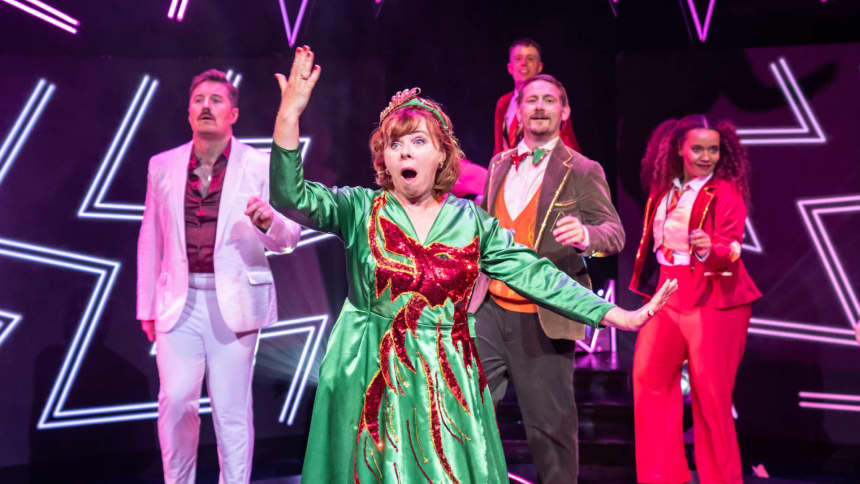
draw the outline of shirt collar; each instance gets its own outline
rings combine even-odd
[[[698,192],[713,176],[713,172],[706,176],[695,178],[687,182],[687,186],[693,191]],[[680,178],[677,177],[673,179],[673,186],[679,190],[681,190],[684,188],[681,183]]]
[[[228,142],[223,151],[216,161],[217,163],[222,160],[225,161],[229,160],[232,142],[232,136],[228,141]],[[188,169],[193,170],[200,166],[200,162],[197,158],[192,144]]]
[[[557,136],[542,145],[537,147],[547,152],[551,152],[555,147],[560,139],[560,136]],[[517,154],[529,153],[533,150],[529,148],[524,139],[517,145]]]

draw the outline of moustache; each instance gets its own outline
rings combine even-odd
[[[211,118],[215,118],[214,117],[211,112],[208,108],[205,108],[200,114],[198,117],[198,120],[204,118],[202,117],[207,116]]]

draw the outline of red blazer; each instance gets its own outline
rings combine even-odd
[[[684,306],[689,307],[699,306],[724,309],[750,303],[762,296],[747,272],[741,258],[732,255],[731,242],[742,243],[746,216],[746,208],[742,197],[731,183],[712,177],[700,190],[692,208],[689,230],[700,228],[710,235],[712,246],[709,256],[703,262],[694,256],[691,249],[690,266],[692,287],[683,288]],[[663,198],[664,193],[651,193],[646,204],[643,231],[629,288],[643,296],[650,297],[656,290],[659,268],[653,249],[652,226],[656,211],[655,206]]]
[[[514,90],[501,97],[498,101],[495,109],[494,132],[494,145],[493,156],[509,148],[504,145],[504,127],[505,115],[509,104],[514,94]],[[581,154],[581,149],[575,137],[570,120],[570,118],[562,123],[560,130],[560,136],[563,143]]]

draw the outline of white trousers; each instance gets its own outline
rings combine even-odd
[[[157,361],[160,383],[158,399],[158,430],[166,484],[195,484],[200,417],[198,412],[204,374],[211,403],[220,467],[219,484],[247,484],[250,480],[254,435],[251,388],[254,352],[259,331],[237,334],[227,327],[218,307],[213,274],[190,274],[187,300],[180,319],[170,332],[157,332]]]

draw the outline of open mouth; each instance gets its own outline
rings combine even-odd
[[[418,174],[416,170],[411,168],[406,168],[401,171],[401,175],[405,180],[410,181],[414,180],[417,176],[417,174]]]

